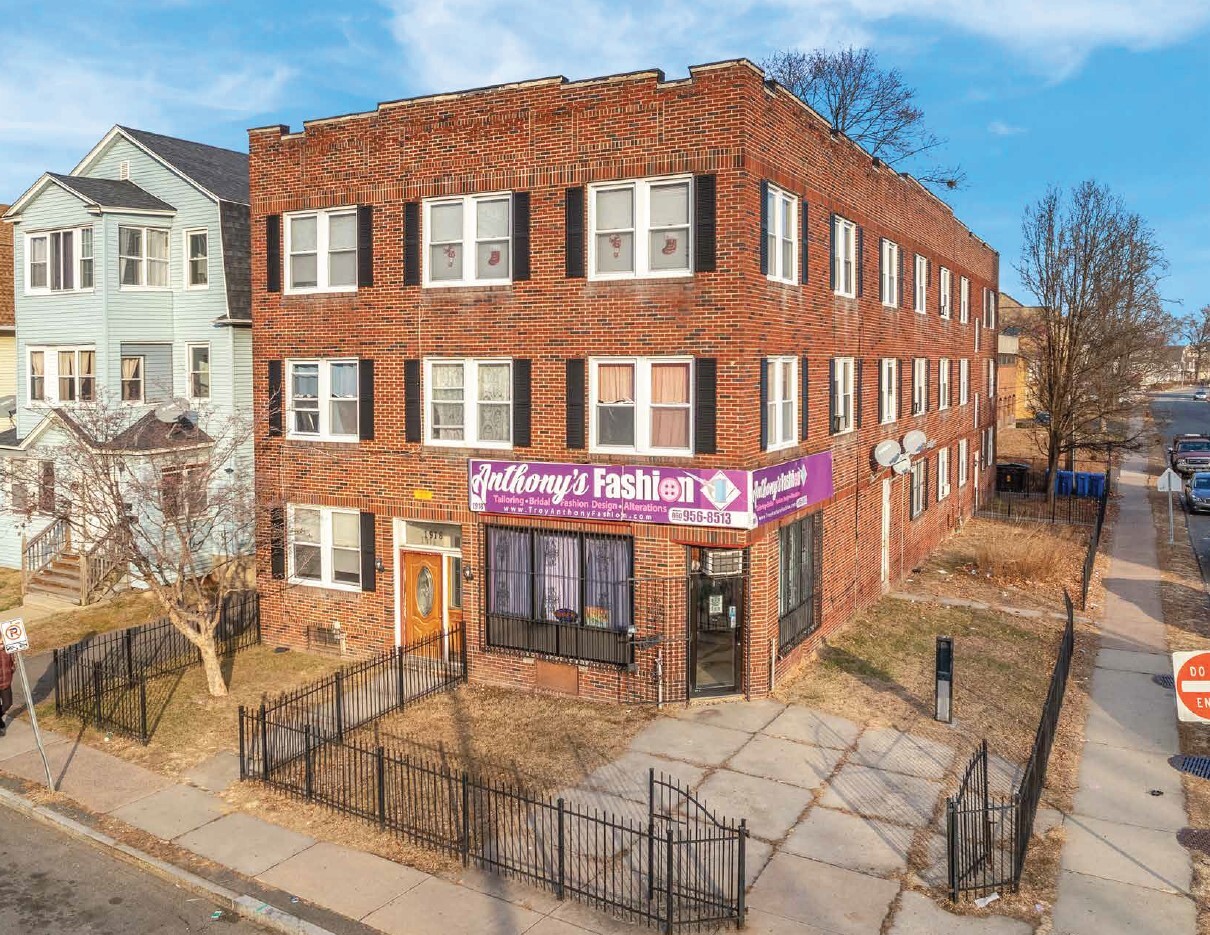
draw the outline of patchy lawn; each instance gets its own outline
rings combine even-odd
[[[21,586],[21,570],[7,569],[0,569],[0,612],[17,607],[22,603]]]
[[[94,635],[150,622],[163,616],[162,608],[148,592],[126,591],[112,598],[83,607],[66,606],[42,617],[36,613],[28,615],[26,621],[32,647],[36,653],[68,645]]]
[[[903,591],[919,595],[969,599],[995,605],[1062,611],[1062,590],[1067,587],[1079,611],[1081,578],[1090,530],[1084,527],[1029,523],[1011,523],[975,517],[939,546],[901,585]],[[1108,564],[1107,547],[1109,525],[1108,521],[1102,537],[1090,600],[1089,613],[1103,605],[1101,582]]]
[[[195,666],[174,675],[156,679],[148,685],[149,722],[152,727],[152,741],[145,747],[137,741],[117,734],[110,736],[89,726],[83,728],[78,718],[55,715],[53,701],[39,706],[39,716],[49,728],[73,737],[78,735],[84,742],[175,779],[218,751],[238,749],[238,707],[259,704],[263,695],[292,689],[323,676],[336,668],[336,660],[294,651],[276,653],[268,646],[255,646],[231,656],[223,665],[228,674],[229,695],[217,699],[209,695],[202,667]]]

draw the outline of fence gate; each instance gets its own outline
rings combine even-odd
[[[1014,865],[1017,813],[1016,797],[992,796],[989,790],[987,745],[985,740],[968,765],[957,793],[947,801],[947,845],[950,897],[956,902],[962,893],[981,897],[1004,887],[1016,888]]]

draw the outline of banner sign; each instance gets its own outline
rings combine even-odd
[[[519,515],[712,527],[750,528],[832,496],[831,453],[827,452],[753,472],[738,470],[685,468],[666,466],[620,466],[481,460],[468,461],[469,501],[471,511]]]

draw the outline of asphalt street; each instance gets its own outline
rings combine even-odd
[[[0,932],[57,935],[170,935],[207,932],[231,935],[263,935],[265,930],[224,912],[219,920],[210,918],[219,907],[187,890],[111,856],[91,844],[4,807],[0,808]]]
[[[1153,395],[1152,400],[1152,412],[1163,438],[1165,447],[1171,444],[1171,437],[1176,434],[1195,433],[1203,434],[1210,433],[1210,402],[1194,400],[1192,387]],[[1199,557],[1203,575],[1210,583],[1210,514],[1188,514],[1188,522],[1192,543]]]

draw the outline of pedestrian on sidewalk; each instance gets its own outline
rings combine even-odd
[[[14,660],[8,652],[0,648],[0,737],[5,736],[6,732],[5,716],[13,704],[12,684],[14,673]]]

